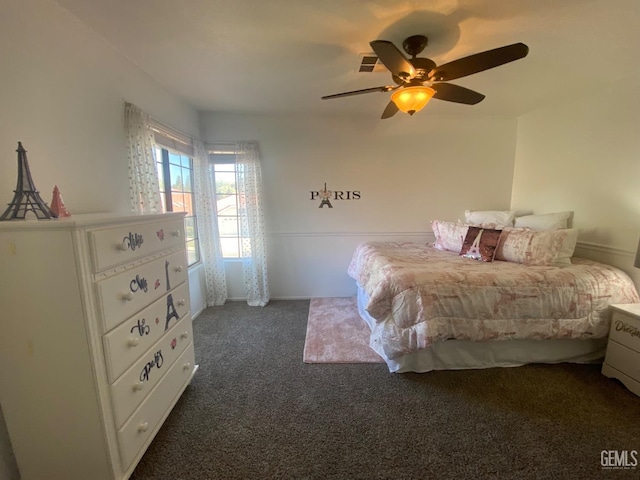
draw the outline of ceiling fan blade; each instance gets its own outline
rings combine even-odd
[[[486,70],[517,60],[526,56],[529,50],[528,46],[522,43],[517,43],[510,45],[501,47],[472,55],[438,66],[429,73],[429,78],[433,81],[447,81],[459,78]]]
[[[392,42],[384,40],[375,40],[369,43],[379,59],[392,74],[406,80],[413,79],[416,75],[416,70],[414,67],[401,52]]]
[[[329,95],[321,97],[323,99],[327,99],[338,98],[342,97],[362,94],[376,92],[388,92],[398,87],[392,86],[381,86],[379,87],[375,87],[364,89],[352,91]]]
[[[474,105],[482,101],[486,97],[484,95],[469,89],[457,85],[446,83],[433,83],[431,86],[436,92],[433,97],[442,100],[463,104]]]
[[[389,101],[389,102],[386,107],[382,114],[381,119],[386,119],[391,117],[396,114],[399,110],[395,103],[393,101]]]

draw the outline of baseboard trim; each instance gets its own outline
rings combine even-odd
[[[307,295],[308,296],[282,296],[270,297],[270,301],[273,300],[310,300],[311,298],[315,298],[315,296],[311,297]],[[236,302],[245,302],[248,300],[245,298],[241,298],[235,297],[237,298],[228,298],[227,301]]]
[[[330,232],[269,232],[267,236],[282,238],[302,238],[325,237],[374,237],[383,238],[387,237],[391,238],[396,237],[416,237],[428,241],[435,241],[435,234],[431,231],[415,231],[393,232],[372,232],[374,231],[363,232],[328,231]],[[607,254],[611,255],[634,256],[637,252],[601,244],[590,242],[578,241],[576,247],[578,249]]]
[[[272,297],[271,300],[309,300],[312,298],[316,298],[315,296],[309,297],[311,296],[279,296],[277,297]]]
[[[322,295],[318,295],[310,296],[306,295],[300,296],[283,296],[271,297],[269,301],[290,300],[309,300],[313,298],[327,298],[342,297],[346,298],[355,297],[355,294],[351,296],[347,295],[328,295],[330,296]],[[246,298],[228,298],[226,302],[246,302]],[[203,313],[204,309],[197,313],[199,314]],[[198,316],[196,315],[191,318],[194,319]]]
[[[198,311],[194,313],[192,313],[192,318],[191,316],[192,321],[196,319],[206,308],[206,305]]]
[[[267,236],[278,237],[360,237],[423,237],[433,236],[433,232],[418,232],[414,231],[406,232],[346,232],[334,231],[332,232],[272,232],[267,234]]]
[[[601,244],[590,242],[586,242],[578,241],[575,249],[581,249],[601,253],[612,255],[628,256],[631,257],[635,256],[636,252],[632,251],[625,250],[617,247],[613,247]]]
[[[587,242],[578,242],[573,256],[585,258],[592,260],[618,268],[626,273],[632,280],[640,291],[640,269],[634,268],[634,262],[635,252],[622,249],[617,247],[613,247],[595,243]]]

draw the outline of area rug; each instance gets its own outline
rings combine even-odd
[[[331,297],[333,298],[312,298],[310,304],[303,358],[304,363],[384,363],[381,357],[369,347],[369,326],[359,317],[356,299],[351,297],[345,298]]]

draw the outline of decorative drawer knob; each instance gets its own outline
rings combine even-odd
[[[128,292],[124,294],[123,293],[122,298],[127,301],[132,301],[134,298],[134,296],[132,292]]]
[[[144,386],[144,383],[142,382],[138,382],[132,386],[134,391],[139,391],[143,390]]]
[[[175,269],[174,270],[179,273],[183,272],[183,270],[184,270],[182,265],[175,267]]]
[[[180,230],[174,230],[176,231],[172,231],[171,234],[174,237],[180,237],[181,235],[181,234]]]
[[[190,370],[191,366],[191,364],[192,363],[188,362],[185,364],[184,365],[183,369],[186,370]]]
[[[130,347],[135,347],[139,345],[140,339],[137,337],[132,337],[128,339],[127,344]]]
[[[188,332],[186,331],[182,333],[181,332],[180,338],[184,339],[188,338]]]
[[[149,422],[142,422],[138,427],[138,432],[145,432],[147,431],[149,426],[148,423]]]
[[[178,305],[179,306],[185,306],[186,304],[186,303],[185,299],[180,299],[180,301],[179,299],[177,303]]]
[[[128,248],[127,244],[123,242],[116,244],[116,250],[121,251],[126,251]]]

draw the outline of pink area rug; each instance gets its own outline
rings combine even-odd
[[[384,363],[381,357],[369,347],[369,339],[370,329],[363,319],[359,315],[355,297],[349,298],[311,298],[303,358],[304,363]]]

